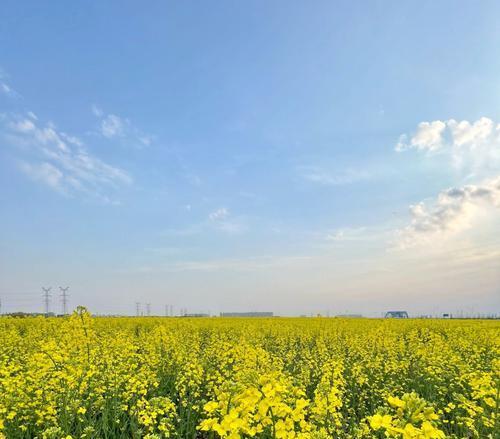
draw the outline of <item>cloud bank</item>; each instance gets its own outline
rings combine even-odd
[[[442,191],[432,205],[421,202],[410,206],[411,222],[401,233],[402,242],[404,246],[410,246],[423,241],[428,242],[437,237],[445,237],[462,231],[471,228],[480,214],[490,208],[500,209],[500,176],[494,179],[487,180],[478,185],[468,185],[461,187],[450,188]]]

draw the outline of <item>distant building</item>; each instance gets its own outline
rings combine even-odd
[[[341,318],[361,318],[364,316],[361,314],[339,314],[334,317]]]
[[[385,318],[409,318],[408,313],[405,311],[389,311],[385,313]]]
[[[183,314],[182,317],[200,318],[201,317],[210,317],[209,314],[205,313],[186,313],[188,314]]]
[[[273,317],[275,313],[271,312],[221,312],[220,315],[222,317]]]
[[[0,315],[2,316],[6,316],[18,318],[39,317],[39,316],[46,317],[57,317],[55,316],[57,315],[52,312],[47,313],[49,314],[44,313],[32,312],[34,313],[28,312],[17,311],[17,312],[4,313]]]

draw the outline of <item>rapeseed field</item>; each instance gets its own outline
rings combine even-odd
[[[53,439],[86,438],[301,438],[305,439],[352,438],[499,438],[500,321],[343,319],[310,318],[229,319],[215,318],[94,318],[82,307],[71,316],[63,318],[0,318],[0,437]]]

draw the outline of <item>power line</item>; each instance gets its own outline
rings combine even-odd
[[[61,294],[62,310],[62,314],[65,315],[67,314],[67,300],[69,296],[67,293],[67,292],[69,288],[68,286],[64,288],[63,287],[59,287]]]
[[[37,292],[29,292],[23,291],[25,292],[9,291],[2,291],[0,294],[2,294],[2,296],[17,296],[21,295],[30,296],[38,296],[39,293]]]
[[[51,287],[45,288],[46,287],[42,287],[43,292],[42,296],[44,300],[45,313],[47,317],[49,313],[50,302],[51,294],[50,295]]]

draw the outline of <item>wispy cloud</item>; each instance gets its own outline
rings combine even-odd
[[[229,210],[225,207],[221,207],[209,213],[208,217],[209,221],[211,227],[214,227],[218,230],[223,232],[227,234],[239,234],[245,231],[246,227],[240,219],[232,217]]]
[[[146,273],[157,272],[182,272],[186,271],[205,272],[217,272],[221,271],[240,272],[250,272],[268,270],[296,266],[300,266],[312,259],[310,256],[259,256],[255,257],[217,259],[205,260],[201,260],[179,261],[164,265],[158,266],[144,266],[131,271],[148,272]],[[120,270],[124,272],[130,270]]]
[[[192,236],[197,235],[203,232],[204,228],[204,223],[198,223],[190,225],[179,228],[169,228],[162,231],[161,234],[162,236],[175,237],[188,237]]]
[[[45,184],[51,188],[57,191],[62,193],[66,193],[66,189],[64,183],[63,184],[64,175],[59,169],[50,163],[44,162],[37,164],[33,164],[22,162],[20,167],[23,172],[34,180],[39,181]]]
[[[13,98],[18,97],[19,97],[19,94],[12,88],[8,82],[8,80],[7,76],[4,71],[0,68],[0,94],[6,95]]]
[[[340,242],[345,241],[352,241],[363,240],[367,239],[367,227],[360,227],[358,228],[343,228],[332,231],[326,234],[326,241]]]
[[[5,82],[4,81],[0,81],[0,91],[5,94],[9,95],[13,93],[13,91],[11,87]]]
[[[117,139],[139,147],[150,146],[153,140],[153,136],[146,134],[133,125],[129,119],[110,113],[105,113],[101,108],[94,104],[91,108],[92,112],[99,120],[99,134],[108,139]]]
[[[229,216],[229,211],[226,207],[221,207],[209,213],[208,218],[212,221],[217,221],[225,219]]]
[[[188,237],[207,233],[220,232],[229,235],[236,235],[245,232],[247,229],[244,218],[240,217],[233,217],[227,207],[220,207],[209,212],[206,217],[202,220],[193,224],[185,226],[181,228],[171,228],[163,231],[161,235],[177,237]]]
[[[125,134],[125,128],[126,122],[119,117],[113,114],[110,114],[101,120],[101,132],[103,136],[110,139],[114,137],[123,137]]]
[[[337,172],[325,171],[325,170],[315,166],[303,166],[298,168],[298,171],[302,178],[308,181],[322,185],[333,186],[347,185],[366,180],[371,179],[371,174],[366,171],[349,168]]]
[[[222,221],[217,225],[217,229],[227,234],[231,234],[235,235],[236,234],[240,234],[246,231],[247,227],[242,223],[237,221]]]
[[[132,183],[132,179],[126,171],[106,163],[88,151],[81,139],[67,134],[57,129],[53,123],[42,124],[34,113],[30,112],[23,116],[13,115],[6,115],[2,120],[2,129],[4,137],[10,143],[18,146],[20,169],[31,178],[46,185],[57,192],[70,196],[78,194],[84,194],[105,202],[113,202],[106,193],[123,185],[128,185]]]

